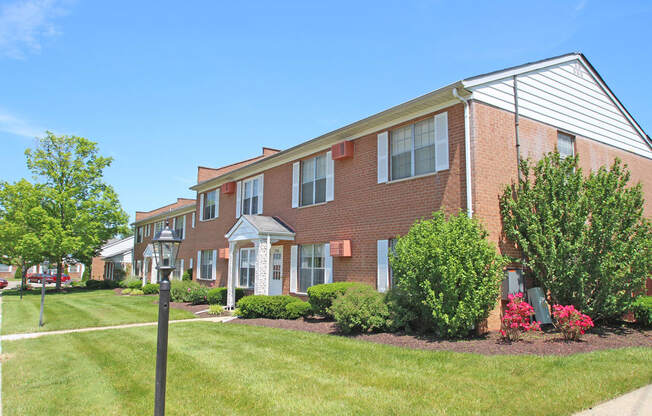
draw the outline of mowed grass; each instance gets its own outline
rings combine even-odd
[[[410,350],[334,336],[243,325],[202,322],[189,322],[170,325],[167,397],[167,415],[265,415],[272,414],[339,415],[360,414],[389,415],[560,415],[569,414],[652,382],[652,348],[636,348],[606,351],[562,357],[514,356],[486,356],[448,352]],[[153,413],[156,327],[135,328],[50,336],[27,340],[3,342],[4,361],[2,365],[3,411],[5,415],[143,415]]]
[[[2,298],[2,334],[7,334],[57,330],[145,322],[156,322],[158,318],[158,305],[154,302],[158,299],[153,296],[118,296],[111,290],[97,290],[62,293],[51,291],[46,292],[44,312],[44,327],[38,327],[40,307],[40,292],[28,290],[21,300],[17,293],[3,293]],[[170,309],[170,319],[184,319],[195,317],[192,313],[177,309]]]

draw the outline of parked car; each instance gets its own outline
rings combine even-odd
[[[0,289],[2,289],[8,286],[8,281],[6,279],[0,278]]]
[[[42,279],[45,279],[46,284],[55,283],[56,281],[56,275],[54,275],[43,273],[33,273],[27,275],[27,280],[31,283],[42,283]],[[62,274],[61,279],[61,283],[66,283],[71,280],[70,276],[66,274]]]

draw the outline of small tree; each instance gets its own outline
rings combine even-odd
[[[46,136],[39,140],[36,149],[26,149],[27,166],[35,174],[44,179],[44,206],[49,216],[59,222],[61,231],[52,250],[52,261],[57,264],[57,271],[56,287],[60,289],[62,268],[69,257],[88,265],[93,256],[97,254],[104,243],[117,234],[130,232],[127,226],[128,215],[122,210],[115,190],[103,181],[103,170],[111,165],[112,159],[99,156],[97,144],[81,137],[71,136],[56,136],[50,132],[46,132]]]
[[[399,238],[395,246],[394,253],[390,253],[390,262],[398,293],[389,297],[401,299],[399,309],[393,308],[394,312],[408,315],[412,327],[433,330],[440,335],[454,337],[467,335],[475,325],[485,319],[496,304],[506,261],[487,240],[487,231],[475,220],[469,219],[464,212],[446,219],[442,211],[433,214],[432,219],[417,221],[405,236]],[[395,317],[391,319],[401,321],[402,317]]]
[[[609,170],[603,167],[585,178],[576,157],[561,158],[557,152],[547,154],[539,161],[524,160],[520,162],[521,178],[519,183],[506,187],[500,201],[505,235],[522,251],[525,264],[550,296],[552,303],[574,306],[597,320],[617,318],[630,308],[636,293],[640,290],[645,279],[652,271],[652,229],[649,221],[643,217],[643,198],[640,184],[629,186],[630,174],[617,158]]]
[[[28,269],[44,260],[55,244],[56,238],[61,232],[58,222],[49,217],[42,206],[44,195],[40,188],[23,179],[13,184],[5,182],[0,182],[0,251],[8,263],[15,265],[20,271],[21,281],[21,287],[25,285],[25,278]]]

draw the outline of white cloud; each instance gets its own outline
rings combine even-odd
[[[65,15],[65,9],[59,0],[19,0],[0,6],[0,54],[15,59],[24,59],[27,53],[38,53],[41,49],[41,43],[44,39],[53,37],[60,33],[54,22],[56,18]]]
[[[1,109],[0,110],[0,131],[23,137],[32,138],[43,136],[45,129],[40,128],[28,122]]]

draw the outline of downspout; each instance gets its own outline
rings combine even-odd
[[[520,160],[521,160],[520,153],[520,147],[519,124],[520,120],[518,100],[518,84],[517,77],[515,74],[513,77],[513,89],[514,101],[515,123],[515,137],[516,145],[517,167],[517,171],[519,186],[521,181]]]
[[[469,100],[459,95],[457,88],[453,88],[452,92],[453,96],[460,100],[464,105],[464,125],[465,147],[466,193],[467,209],[467,214],[470,219],[473,215],[472,194],[472,182],[471,155],[470,146],[471,148],[470,128]]]

